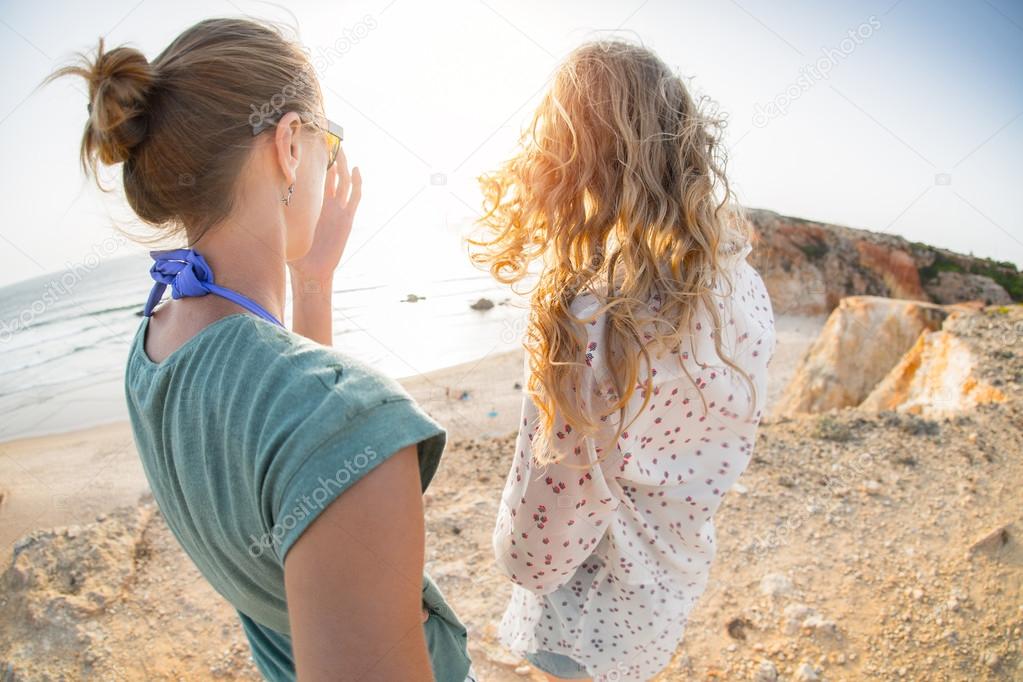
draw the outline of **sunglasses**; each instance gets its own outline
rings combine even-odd
[[[312,121],[303,121],[303,123],[314,125],[324,133],[328,149],[328,169],[335,163],[343,140],[343,127],[325,117],[326,127],[322,126],[309,112],[303,112],[308,116],[312,117]],[[260,123],[252,126],[252,135],[255,136],[277,124],[285,112],[282,112],[279,116],[261,119]]]

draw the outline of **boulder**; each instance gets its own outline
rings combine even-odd
[[[860,407],[872,411],[892,410],[909,413],[932,419],[949,416],[972,408],[980,404],[1005,401],[1006,397],[1002,391],[976,376],[976,361],[967,344],[948,330],[943,329],[922,334],[914,345],[869,394]]]
[[[912,346],[924,331],[938,330],[949,313],[949,308],[919,301],[901,300],[869,296],[845,297],[831,314],[817,339],[809,349],[773,411],[777,415],[820,412],[860,404]]]

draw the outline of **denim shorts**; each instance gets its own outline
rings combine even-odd
[[[555,676],[567,679],[583,679],[591,677],[586,668],[571,658],[562,654],[545,651],[528,652],[524,655],[535,667],[542,671]]]

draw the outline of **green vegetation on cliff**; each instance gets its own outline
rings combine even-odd
[[[1023,301],[1023,276],[1013,263],[998,261],[988,258],[975,258],[972,263],[965,267],[959,262],[950,258],[940,251],[934,251],[936,259],[929,265],[919,269],[919,274],[922,282],[930,282],[937,278],[940,272],[955,272],[982,275],[990,278],[1004,288],[1013,301]],[[933,247],[919,242],[914,242],[914,246],[919,248],[933,251]]]

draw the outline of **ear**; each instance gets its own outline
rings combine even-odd
[[[275,148],[278,163],[289,185],[295,181],[297,171],[300,161],[301,151],[299,143],[300,139],[299,134],[302,124],[301,118],[297,112],[292,111],[285,114],[277,124],[275,132]]]

